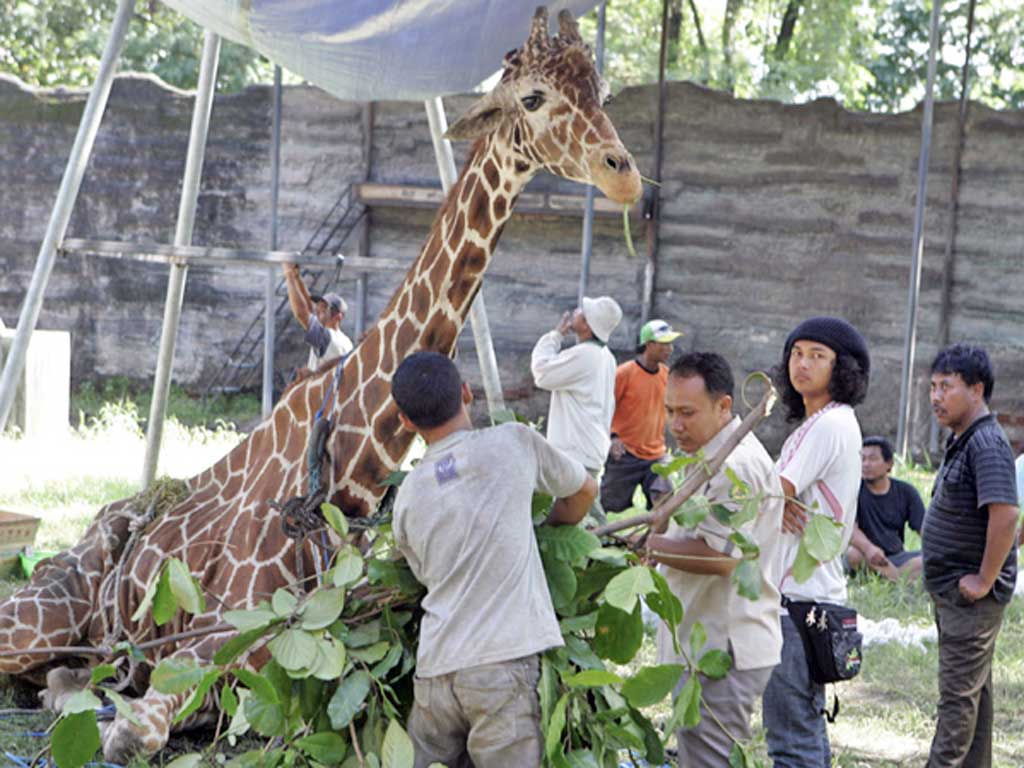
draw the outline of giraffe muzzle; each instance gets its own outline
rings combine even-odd
[[[594,184],[610,199],[618,203],[633,204],[642,196],[642,182],[634,160],[628,152],[621,146],[617,148],[606,148],[598,152],[591,162],[591,176]]]

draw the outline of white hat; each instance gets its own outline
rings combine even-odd
[[[613,298],[606,296],[595,298],[583,297],[581,305],[583,315],[594,334],[600,341],[607,342],[610,336],[619,323],[623,314],[620,306]]]

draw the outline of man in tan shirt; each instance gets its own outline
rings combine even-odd
[[[782,641],[778,616],[780,604],[777,545],[783,510],[781,487],[770,456],[753,434],[747,434],[715,475],[698,491],[713,503],[736,509],[739,503],[732,501],[733,484],[726,474],[728,468],[750,487],[750,495],[765,494],[757,516],[739,529],[760,548],[761,592],[756,601],[741,596],[729,578],[742,555],[728,538],[733,531],[710,514],[692,530],[670,522],[666,531],[649,537],[648,547],[672,590],[684,605],[684,617],[677,634],[681,648],[689,649],[692,627],[700,621],[708,636],[703,652],[716,648],[730,654],[733,666],[725,677],[715,681],[702,676],[701,722],[694,728],[678,730],[679,765],[689,768],[719,768],[728,764],[734,737],[743,740],[751,738],[750,715],[780,658]],[[714,456],[741,422],[732,412],[733,377],[726,361],[715,353],[688,353],[670,368],[665,401],[669,429],[683,453],[694,454],[702,450],[707,458]],[[669,629],[663,624],[658,627],[658,663],[686,663],[683,656],[676,654]],[[654,490],[668,491],[669,484],[662,482]],[[700,471],[696,463],[687,470]]]

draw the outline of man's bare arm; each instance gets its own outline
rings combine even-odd
[[[809,519],[808,513],[797,503],[788,500],[796,497],[796,490],[792,483],[786,478],[780,478],[784,494],[787,500],[784,505],[784,509],[782,525],[782,532],[801,535]]]
[[[862,530],[855,524],[850,543],[864,554],[865,558],[870,565],[879,568],[884,568],[890,564],[883,550],[872,542]]]
[[[736,567],[739,561],[712,548],[700,538],[689,538],[681,539],[653,533],[647,540],[647,549],[655,561],[680,571],[703,575],[729,576]]]
[[[578,491],[570,496],[557,499],[554,504],[546,522],[555,525],[574,525],[583,520],[597,495],[599,487],[595,479],[587,474],[584,483]]]
[[[985,548],[981,566],[978,574],[969,574],[961,578],[959,585],[961,593],[970,600],[979,600],[988,594],[996,580],[1010,550],[1014,546],[1017,522],[1019,511],[1016,506],[1007,504],[993,504],[988,507],[988,522]]]
[[[290,307],[294,316],[304,329],[308,329],[309,318],[313,310],[313,304],[307,288],[301,277],[298,265],[292,264],[283,264],[283,269],[287,288]]]

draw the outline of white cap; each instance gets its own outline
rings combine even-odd
[[[582,314],[596,337],[603,342],[607,342],[610,336],[621,320],[623,314],[620,306],[613,298],[606,296],[595,298],[583,297],[581,304]]]

